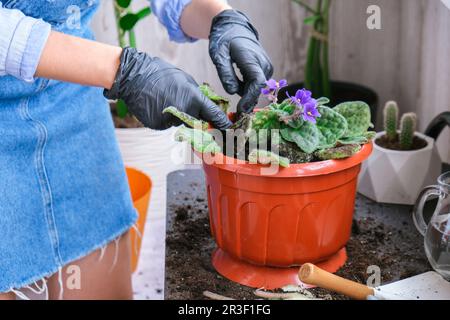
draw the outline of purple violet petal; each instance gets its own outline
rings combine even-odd
[[[261,89],[261,93],[264,95],[268,95],[272,92],[268,89],[266,88],[262,88],[264,89]]]
[[[287,80],[283,79],[279,81],[279,87],[282,88],[286,87],[288,84]]]
[[[276,90],[277,88],[277,81],[273,79],[271,79],[267,81],[266,84],[268,88],[272,90]]]

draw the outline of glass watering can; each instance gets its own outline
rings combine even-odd
[[[450,281],[450,171],[439,177],[438,181],[438,185],[426,187],[422,192],[416,203],[413,214],[414,223],[419,231],[425,238],[425,248],[426,254],[430,263],[435,270],[442,275],[445,279]],[[437,206],[428,226],[426,224],[423,215],[424,204],[430,196],[437,196],[439,199]]]

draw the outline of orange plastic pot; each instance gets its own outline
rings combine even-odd
[[[278,174],[271,176],[261,175],[261,166],[252,164],[241,164],[221,154],[203,163],[206,176],[211,232],[219,248],[214,252],[212,262],[217,271],[227,278],[244,285],[257,288],[275,289],[291,284],[300,284],[297,276],[298,266],[307,263],[314,263],[331,272],[336,272],[346,262],[345,246],[350,237],[354,208],[358,175],[360,171],[362,162],[368,158],[372,151],[372,145],[368,144],[357,154],[349,159],[293,165],[289,168],[281,168]]]
[[[139,235],[133,227],[130,231],[131,243],[131,260],[132,272],[136,271],[139,259],[141,249],[142,239],[144,232],[145,225],[149,203],[152,184],[151,180],[148,176],[141,172],[131,168],[126,168],[126,171],[130,188],[132,198],[134,206],[137,211],[139,216],[136,225]]]

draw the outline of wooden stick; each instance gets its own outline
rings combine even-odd
[[[204,291],[203,294],[206,297],[211,299],[212,300],[226,301],[230,300],[230,301],[235,299],[224,296],[208,291]]]
[[[368,296],[374,295],[374,289],[370,288],[366,286],[340,277],[323,270],[319,268],[312,264],[304,264],[299,271],[299,278],[303,283],[316,286],[342,294],[356,300],[367,300]]]

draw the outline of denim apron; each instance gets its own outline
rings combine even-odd
[[[7,292],[15,288],[20,288],[54,274],[62,267],[104,246],[128,230],[135,222],[137,215],[133,206],[123,164],[115,137],[114,128],[107,101],[103,97],[101,89],[43,79],[38,79],[32,83],[26,83],[9,76],[0,77],[0,292]],[[86,38],[93,38],[88,25],[98,5],[98,0],[3,0],[4,7],[20,9],[24,14],[50,22],[54,30]]]

